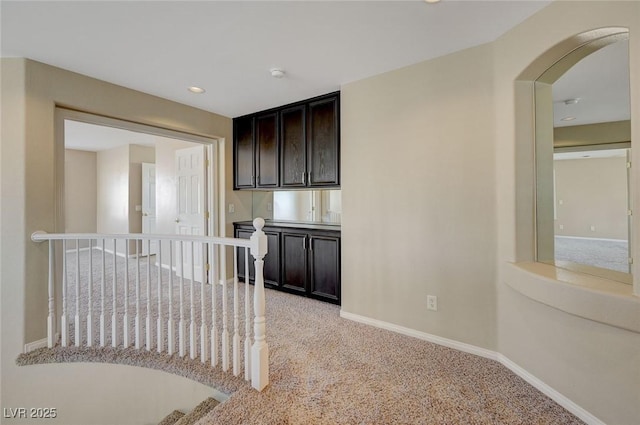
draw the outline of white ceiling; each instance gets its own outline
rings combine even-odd
[[[108,2],[86,1],[56,2],[0,1],[2,57],[25,57],[230,117],[234,117],[337,90],[344,84],[494,40],[548,4],[548,0],[524,1],[464,1],[444,0],[436,4],[428,4],[421,0],[406,1],[228,1],[138,1]],[[286,70],[285,78],[273,79],[268,71],[275,66]],[[193,85],[206,88],[205,95],[193,95],[186,88]]]
[[[157,141],[164,138],[159,136],[112,127],[70,120],[65,120],[64,131],[66,149],[71,149],[97,152],[103,150],[116,148],[125,145],[133,144],[151,147],[155,147]]]
[[[552,85],[554,104],[554,126],[559,127],[625,120],[630,120],[630,92],[628,40],[611,44],[587,56],[571,68]],[[563,102],[570,99],[578,99],[577,103],[568,105]],[[566,117],[576,117],[570,121],[561,121]]]

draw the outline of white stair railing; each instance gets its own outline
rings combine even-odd
[[[233,375],[239,376],[244,367],[244,378],[259,392],[269,384],[268,347],[266,339],[265,300],[263,270],[263,259],[267,252],[267,238],[263,231],[264,219],[258,218],[253,221],[256,230],[249,240],[243,239],[184,235],[114,234],[51,234],[41,231],[31,234],[34,242],[49,242],[47,342],[50,348],[58,344],[56,334],[60,333],[60,346],[106,346],[151,351],[153,346],[160,353],[184,357],[188,351],[190,356],[217,368],[219,360],[225,373],[231,366]],[[245,252],[245,276],[249,275],[249,251],[254,258],[255,280],[252,317],[249,285],[245,284],[244,294],[239,290],[237,254],[241,248]],[[234,256],[233,287],[228,291],[224,253],[232,246]],[[156,242],[157,255],[143,255],[140,251],[145,244],[149,253],[152,241]],[[61,250],[61,273],[56,274],[56,250]],[[75,247],[67,251],[67,240],[75,243]],[[214,258],[219,258],[219,268],[214,268]],[[61,315],[56,315],[57,303],[61,308]],[[234,310],[228,312],[229,301]],[[56,299],[58,292],[63,296],[60,300]],[[244,363],[240,356],[244,350]],[[228,324],[230,314],[233,322]]]

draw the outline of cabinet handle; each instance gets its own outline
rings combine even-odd
[[[308,180],[310,186],[311,183],[311,171],[309,171],[308,174]]]
[[[309,239],[309,250],[312,251],[313,251],[313,246],[312,239]]]
[[[306,235],[303,239],[303,250],[306,250]]]
[[[253,174],[251,177],[251,185],[255,185],[255,177]]]
[[[302,174],[302,184],[305,185],[306,185],[306,174],[304,171]]]

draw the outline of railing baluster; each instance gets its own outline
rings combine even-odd
[[[216,367],[221,357],[222,370],[239,376],[244,362],[244,377],[252,382],[254,388],[261,390],[268,384],[268,347],[266,340],[264,285],[264,257],[267,252],[267,239],[262,229],[264,222],[258,218],[253,222],[256,229],[249,241],[179,235],[170,237],[159,237],[155,255],[157,263],[157,281],[153,280],[151,273],[151,255],[147,256],[146,272],[147,294],[145,339],[142,320],[142,288],[141,253],[145,240],[150,253],[152,240],[142,235],[113,235],[85,234],[55,235],[48,239],[42,237],[43,231],[32,234],[33,242],[49,240],[47,345],[53,348],[57,334],[55,253],[57,240],[62,240],[62,309],[60,319],[61,346],[69,347],[69,301],[67,297],[72,272],[68,267],[69,258],[75,254],[75,312],[73,312],[75,347],[84,343],[81,315],[86,315],[86,346],[97,345],[98,338],[93,319],[100,308],[99,341],[103,347],[107,338],[107,271],[112,272],[111,311],[111,346],[141,349],[144,344],[149,352],[156,337],[156,351],[173,355],[176,351],[183,358],[189,348],[191,360],[199,356],[201,361]],[[231,292],[226,275],[226,250],[233,248],[233,288]],[[168,242],[168,260],[169,277],[163,282],[162,242]],[[249,287],[250,253],[254,257],[255,271],[255,289]],[[239,269],[244,266],[244,307],[240,301]],[[99,293],[94,275],[94,262],[101,260]],[[179,324],[174,297],[174,282],[179,284]],[[152,329],[152,303],[157,303],[157,329]],[[88,241],[88,261],[80,256],[82,240]],[[113,248],[111,269],[107,270],[106,245]],[[130,303],[130,278],[135,280],[135,305]],[[231,296],[233,296],[233,332],[229,326]],[[189,307],[185,298],[185,279],[190,284]],[[186,330],[186,307],[190,309],[189,334]],[[93,258],[94,240],[96,249],[100,249],[102,257]],[[239,265],[240,249],[244,249],[244,265]],[[244,339],[241,327],[242,308],[244,308]],[[124,267],[118,264],[118,255],[124,255]],[[135,249],[135,264],[130,264],[129,259],[133,254],[131,249]],[[174,276],[174,266],[180,272],[179,283]],[[120,289],[118,272],[125,274]],[[118,243],[125,243],[123,252],[118,253]],[[68,240],[76,243],[67,253]],[[135,267],[135,276],[131,278],[129,266]],[[163,305],[166,295],[168,307],[165,313]],[[200,288],[196,287],[197,277],[201,277]],[[96,296],[100,296],[99,306],[94,304]],[[156,295],[150,287],[157,283]],[[207,290],[211,290],[210,301],[207,301]],[[165,296],[163,284],[169,285]],[[211,302],[211,316],[206,310]],[[131,322],[133,308],[135,312],[134,323]],[[88,264],[88,278],[84,271]],[[253,299],[253,315],[251,311],[251,299]],[[244,343],[244,360],[241,356]],[[118,336],[122,330],[122,342]]]
[[[54,344],[55,326],[55,295],[54,289],[55,273],[54,269],[55,259],[55,241],[51,239],[49,241],[49,254],[48,277],[48,308],[47,331],[47,344],[49,348],[52,348]]]
[[[123,344],[124,348],[129,348],[129,319],[128,315],[129,295],[129,265],[128,261],[130,252],[130,240],[125,238],[125,256],[124,279],[124,304],[123,327]]]
[[[68,335],[67,312],[67,251],[66,246],[67,248],[66,240],[63,240],[62,244],[63,260],[63,269],[62,292],[62,304],[61,327],[61,345],[66,348],[68,344]]]
[[[201,330],[201,343],[200,354],[201,362],[204,363],[208,360],[208,332],[206,322],[206,316],[205,301],[206,303],[205,293],[206,277],[207,273],[206,268],[207,264],[205,244],[204,242],[200,244],[201,250],[200,256],[202,263],[201,278],[202,276],[201,289],[201,294],[200,299],[201,303],[200,308]]]
[[[245,380],[251,380],[251,320],[249,275],[249,248],[245,247],[244,250],[245,266],[244,264],[245,272],[245,279],[244,283],[245,287],[245,341],[244,345],[245,365]]]
[[[229,368],[229,333],[227,325],[228,312],[227,303],[228,305],[226,269],[224,264],[226,260],[225,250],[226,252],[226,245],[221,248],[223,253],[222,258],[222,265],[223,273],[221,277],[222,279],[222,342],[221,340],[222,348],[222,369],[226,372]]]
[[[174,353],[175,336],[174,335],[173,307],[173,242],[169,240],[169,289],[168,287],[169,295],[169,301],[168,312],[169,316],[167,324],[168,354],[171,355]]]
[[[190,260],[191,274],[190,299],[190,358],[195,359],[197,354],[196,351],[196,336],[195,319],[194,298],[195,276],[194,260],[195,256],[195,245],[192,240],[191,244],[191,256]]]
[[[141,340],[140,317],[140,255],[141,241],[137,239],[135,240],[136,248],[136,267],[135,306],[135,348],[140,350],[141,346]]]
[[[160,353],[162,352],[164,344],[164,328],[162,314],[162,242],[158,240],[157,249],[157,270],[158,278],[157,282],[158,304],[157,312],[158,316],[157,319],[157,352]]]
[[[105,279],[106,281],[105,246],[105,239],[101,239],[101,263],[102,261],[101,270],[101,298],[100,331],[100,346],[104,347],[106,343],[105,339],[106,335],[105,301],[106,297],[105,288],[106,284]]]
[[[113,265],[112,270],[113,272],[112,285],[113,283],[112,290],[112,347],[116,348],[118,344],[117,319],[117,240],[113,238]]]
[[[211,268],[210,267],[209,276],[211,288],[211,321],[210,342],[211,366],[217,366],[218,362],[218,351],[217,342],[218,340],[217,335],[218,329],[216,321],[217,301],[217,292],[218,282],[214,270],[218,271],[215,266],[214,258],[217,258],[218,245],[213,243],[209,251]]]
[[[149,238],[147,241],[147,248],[146,287],[147,302],[146,315],[146,325],[145,329],[146,335],[146,350],[149,351],[151,350],[152,329],[151,328],[151,282],[150,271],[151,255],[150,251],[151,241]],[[160,244],[160,242],[157,243]]]
[[[269,348],[266,339],[265,300],[263,270],[264,263],[263,259],[267,252],[267,238],[265,234],[262,230],[265,221],[261,218],[256,218],[253,223],[256,230],[251,237],[252,246],[251,251],[254,258],[255,270],[254,299],[254,343],[252,347],[252,386],[260,392],[269,382],[268,372],[269,370],[268,358],[269,354]]]
[[[180,261],[178,266],[177,264],[177,270],[180,270],[179,291],[180,306],[179,335],[179,356],[184,358],[185,352],[185,341],[186,327],[184,317],[184,245],[183,241],[180,241]]]
[[[239,300],[237,270],[238,265],[237,256],[237,250],[233,248],[233,262],[234,266],[233,281],[233,323],[232,358],[233,372],[234,376],[238,376],[240,372],[239,368],[240,366],[240,346],[239,323]]]
[[[93,331],[92,327],[93,307],[93,240],[89,238],[89,267],[88,294],[88,300],[87,323],[87,346],[90,347],[93,345]]]
[[[76,265],[75,269],[76,273],[76,282],[75,288],[76,304],[74,321],[75,331],[75,344],[77,347],[80,346],[81,333],[80,310],[80,272],[79,241],[77,238],[75,241],[76,247],[75,251],[76,255]]]

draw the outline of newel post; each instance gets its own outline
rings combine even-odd
[[[267,244],[267,236],[262,230],[265,224],[264,218],[257,218],[252,222],[256,230],[250,238],[251,244],[251,253],[255,260],[254,317],[254,342],[252,346],[251,361],[251,366],[252,386],[259,391],[265,388],[269,383],[269,352],[266,337],[265,300],[263,268],[264,262],[264,257],[267,253],[268,249]]]

